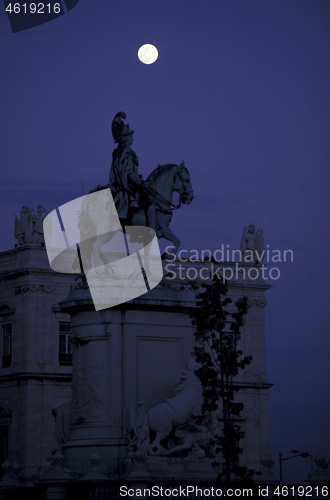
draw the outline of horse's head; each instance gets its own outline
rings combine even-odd
[[[179,193],[179,198],[180,202],[186,204],[190,204],[194,197],[189,171],[185,166],[184,161],[177,166],[176,178],[175,181],[175,186],[174,190]]]
[[[178,165],[176,164],[168,164],[160,165],[148,176],[147,181],[150,187],[154,189],[168,204],[173,206],[172,199],[173,192],[178,192],[180,204],[175,208],[179,208],[181,203],[190,204],[193,199],[194,195],[191,183],[190,175],[188,170],[185,166],[184,161]],[[169,208],[167,205],[165,208]]]

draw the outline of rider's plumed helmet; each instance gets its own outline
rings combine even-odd
[[[121,141],[125,136],[132,135],[135,131],[131,130],[129,124],[125,124],[123,120],[124,119],[126,119],[126,113],[122,112],[118,112],[115,116],[112,122],[112,133],[115,143],[117,143]]]

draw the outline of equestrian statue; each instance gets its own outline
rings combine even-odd
[[[126,117],[125,112],[118,112],[112,122],[112,133],[114,141],[117,145],[112,154],[112,161],[108,184],[103,186],[99,185],[90,193],[104,189],[110,188],[120,222],[123,228],[129,226],[147,226],[154,230],[158,238],[164,238],[172,243],[174,255],[180,246],[180,241],[169,227],[175,209],[181,208],[181,204],[190,204],[194,196],[189,172],[183,162],[179,164],[166,164],[160,165],[152,171],[145,181],[138,170],[139,164],[137,154],[131,149],[134,131],[130,129],[129,124],[123,121]],[[104,237],[97,237],[91,244],[92,265],[96,266],[101,264],[102,257],[101,248],[108,239],[106,226],[100,230],[99,225],[106,223],[99,220],[100,207],[89,206],[87,202],[83,204],[79,223],[81,234],[84,235],[84,227],[98,226],[98,234],[104,233]],[[174,191],[179,194],[179,202],[176,206],[172,200]]]
[[[181,203],[190,204],[194,196],[189,173],[183,162],[179,165],[173,164],[159,165],[144,181],[138,170],[139,163],[137,155],[131,148],[134,132],[127,123],[122,120],[126,118],[125,112],[118,112],[114,118],[112,124],[112,133],[114,140],[118,145],[114,151],[110,173],[109,184],[120,220],[122,225],[147,226],[153,229],[159,238],[164,238],[173,243],[174,253],[176,253],[180,245],[180,241],[169,227],[172,217],[173,211],[181,206]],[[179,204],[175,206],[172,202],[173,192],[179,193]]]

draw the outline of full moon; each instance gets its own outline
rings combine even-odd
[[[157,60],[158,56],[158,51],[156,47],[154,45],[150,44],[144,44],[139,48],[138,53],[138,57],[141,62],[145,64],[152,64]]]

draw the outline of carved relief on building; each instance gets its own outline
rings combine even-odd
[[[212,449],[214,441],[212,430],[212,414],[202,415],[203,396],[200,381],[191,369],[182,371],[174,387],[175,396],[152,408],[145,414],[143,402],[139,402],[136,407],[132,403],[129,410],[129,435],[131,439],[129,447],[131,457],[141,454],[152,456],[179,457],[187,461],[193,461],[203,459],[209,460],[214,454]]]
[[[40,291],[44,293],[50,293],[54,291],[55,287],[51,285],[35,284],[27,284],[25,285],[21,285],[14,288],[13,290],[16,295],[23,293],[30,292],[36,292]]]
[[[255,306],[261,308],[267,307],[266,306],[268,302],[266,301],[268,300],[263,299],[249,299],[248,302],[249,306]]]
[[[108,420],[108,406],[106,394],[106,386],[107,376],[105,363],[101,361],[92,362],[88,361],[88,342],[76,344],[77,353],[74,359],[72,385],[72,401],[73,423],[80,423],[91,420]]]

